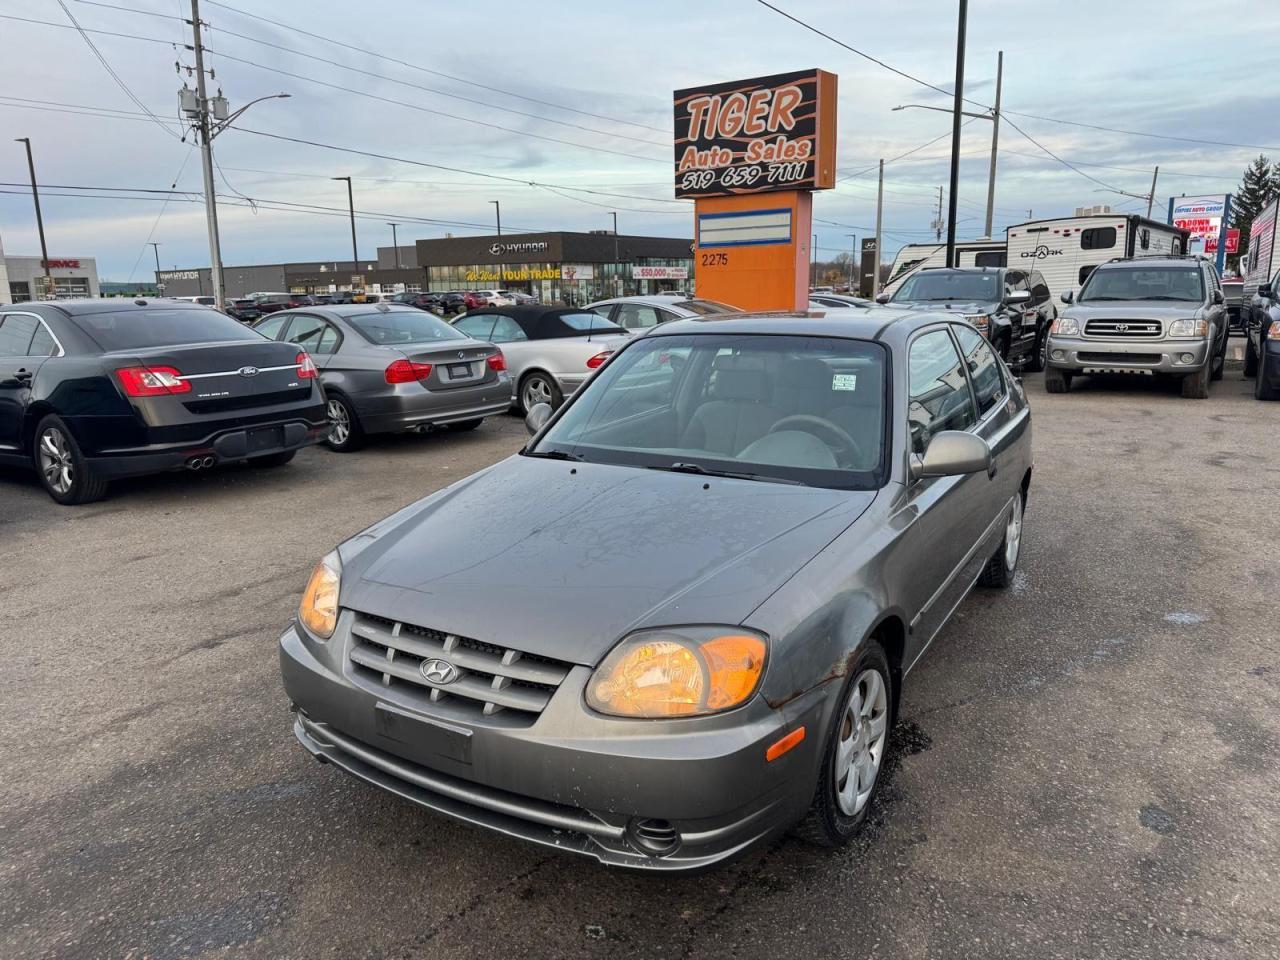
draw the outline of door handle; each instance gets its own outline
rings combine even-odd
[[[24,368],[20,368],[14,375],[14,380],[21,385],[26,385],[31,382],[33,374]]]

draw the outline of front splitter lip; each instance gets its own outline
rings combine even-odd
[[[633,849],[627,841],[626,816],[600,815],[481,786],[419,766],[347,737],[328,725],[315,722],[298,709],[293,732],[303,747],[319,760],[330,763],[361,780],[432,811],[480,827],[563,852],[590,857],[607,866],[651,873],[698,873],[733,859],[786,830],[789,822],[778,815],[789,798],[781,791],[736,820],[708,830],[683,831],[681,846],[668,856],[652,856]]]

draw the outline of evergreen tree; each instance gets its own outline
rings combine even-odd
[[[1280,194],[1280,165],[1273,166],[1266,156],[1260,154],[1244,171],[1241,183],[1232,200],[1231,226],[1240,229],[1240,253],[1246,253],[1250,227],[1255,217]]]

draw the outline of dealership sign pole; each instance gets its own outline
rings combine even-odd
[[[728,302],[747,310],[807,310],[810,272],[813,190],[833,188],[835,171],[837,76],[815,69],[674,91],[675,195],[695,200],[695,263],[699,297]]]

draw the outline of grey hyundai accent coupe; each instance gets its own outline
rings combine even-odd
[[[940,315],[858,311],[826,316],[747,316],[673,321],[627,343],[554,416],[545,404],[530,410],[531,442],[517,454],[427,497],[344,542],[319,563],[280,645],[284,685],[295,712],[294,733],[313,756],[427,808],[521,838],[627,867],[675,871],[707,868],[799,824],[801,834],[826,845],[843,844],[859,829],[874,798],[905,678],[975,581],[1005,587],[1018,563],[1024,506],[1032,471],[1030,416],[1023,390],[974,327]]]

